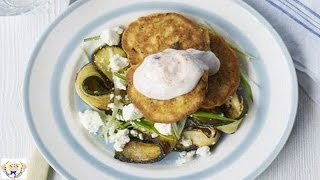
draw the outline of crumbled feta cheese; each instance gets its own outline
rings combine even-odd
[[[202,146],[204,147],[199,147],[196,151],[196,153],[197,155],[205,157],[205,156],[209,156],[211,154],[210,149],[208,146]]]
[[[129,100],[128,95],[125,95],[125,100],[129,101],[127,100]]]
[[[110,61],[109,67],[112,72],[117,72],[125,67],[129,65],[128,59],[120,56],[121,55],[115,54],[114,55],[110,57],[109,61]]]
[[[79,112],[80,122],[83,126],[85,128],[91,133],[96,133],[103,124],[104,126],[104,124],[98,112],[91,110],[87,110],[83,112],[84,113]]]
[[[125,121],[122,115],[118,114],[116,114],[116,119],[121,121]]]
[[[114,98],[117,100],[121,100],[122,99],[121,95],[118,95]]]
[[[109,94],[110,100],[114,98],[114,94],[110,94],[110,96]]]
[[[154,126],[161,134],[166,135],[172,135],[171,126],[171,124],[157,123],[155,123]]]
[[[184,151],[180,153],[179,156],[179,157],[176,161],[177,164],[180,165],[181,165],[190,161],[193,160],[194,156],[196,152],[197,151],[193,151],[187,152]]]
[[[123,33],[123,29],[120,27],[115,27],[113,30],[117,32],[118,34],[122,34]]]
[[[117,27],[113,29],[108,28],[103,31],[102,32],[100,36],[101,40],[105,43],[110,46],[117,45],[119,44],[120,40],[120,36],[123,31],[120,27]]]
[[[153,133],[152,132],[151,137],[154,138],[158,137],[158,134],[157,133]]]
[[[143,115],[132,103],[130,104],[129,104],[123,107],[122,111],[123,119],[126,121],[132,120],[139,119],[143,117]]]
[[[144,140],[144,137],[142,133],[139,133],[138,136],[140,140]]]
[[[114,143],[114,148],[115,150],[121,152],[119,151],[123,151],[124,146],[129,142],[130,142],[130,139],[128,135],[129,134],[129,130],[127,129],[123,129],[125,130],[118,130],[117,133],[110,133],[109,140],[110,143]]]
[[[192,145],[192,141],[191,140],[184,137],[180,140],[180,142],[184,147],[188,147]]]
[[[138,136],[138,132],[135,130],[130,130],[130,134],[134,137],[137,137]]]
[[[108,108],[112,109],[119,108],[117,109],[122,109],[123,108],[123,104],[119,102],[118,103],[114,104],[116,103],[111,103],[107,105]]]
[[[123,80],[115,76],[113,77],[114,83],[115,88],[122,90],[126,90],[127,83]]]
[[[108,108],[112,109],[116,108],[115,107],[114,103],[111,103],[107,105]]]

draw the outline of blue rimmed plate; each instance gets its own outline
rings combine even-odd
[[[281,39],[272,27],[257,12],[241,1],[231,0],[222,1],[216,0],[203,0],[199,1],[187,0],[163,0],[159,1],[151,0],[103,0],[89,1],[83,0],[74,4],[51,25],[39,41],[32,55],[25,79],[24,96],[25,110],[31,132],[39,149],[54,169],[69,179],[104,179],[115,178],[130,179],[134,178],[145,179],[176,179],[194,179],[203,178],[232,179],[253,178],[260,174],[273,160],[286,142],[294,123],[297,105],[297,83],[295,71],[289,54]],[[246,68],[252,83],[255,100],[241,128],[233,135],[225,136],[209,157],[197,159],[180,167],[175,164],[176,154],[172,153],[162,161],[158,163],[145,165],[124,163],[113,159],[113,150],[88,134],[81,126],[78,120],[78,112],[87,108],[78,98],[75,94],[74,81],[77,70],[87,62],[82,53],[82,40],[86,37],[99,34],[106,26],[124,26],[138,17],[156,12],[168,12],[170,11],[178,12],[194,19],[208,22],[224,33],[225,37],[234,41],[246,50],[255,56],[254,60],[248,63]]]

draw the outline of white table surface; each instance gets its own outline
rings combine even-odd
[[[66,7],[66,0],[51,0],[51,3],[32,12],[26,15],[14,17],[0,17],[0,93],[0,158],[28,158],[31,154],[34,144],[31,136],[27,127],[26,120],[23,109],[22,97],[24,74],[30,54],[37,40],[49,23],[53,21],[58,14]],[[258,179],[273,179],[277,180],[292,179],[320,179],[320,143],[319,139],[320,135],[320,106],[316,104],[306,95],[304,91],[300,90],[298,114],[297,113],[296,122],[291,135],[284,148],[276,159],[267,170],[258,177]],[[57,174],[52,170],[48,179],[63,179]]]

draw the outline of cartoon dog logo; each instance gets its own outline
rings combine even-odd
[[[19,162],[13,162],[7,161],[3,166],[2,164],[2,169],[5,174],[10,178],[14,178],[12,179],[19,178],[23,173],[24,171],[25,173],[26,168],[26,164]]]

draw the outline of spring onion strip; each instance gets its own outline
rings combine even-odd
[[[130,67],[130,65],[129,65],[125,67],[120,70],[119,69],[119,73],[123,73],[122,74],[126,72]]]
[[[247,80],[243,74],[242,72],[240,75],[240,79],[245,91],[249,96],[251,100],[252,102],[253,100],[253,93],[250,85]]]
[[[118,99],[116,98],[114,98],[114,102],[113,102],[115,106],[116,107],[112,110],[112,114],[111,117],[106,124],[105,128],[107,129],[106,133],[107,131],[108,133],[108,129],[110,129],[115,128],[112,130],[114,130],[120,127],[121,129],[121,124],[120,122],[116,120],[116,115],[118,114],[119,108],[119,103],[120,103]],[[115,96],[120,95],[120,90],[116,88],[115,87],[114,94]],[[106,136],[107,133],[104,135]]]
[[[243,56],[248,60],[254,59],[254,56],[248,53],[244,50],[234,43],[230,42],[227,42],[228,46],[238,53],[239,54]],[[205,22],[204,22],[200,24],[201,27],[206,29],[210,32],[209,33],[216,35],[219,35],[209,23]]]
[[[181,120],[177,122],[172,124],[172,128],[173,132],[177,139],[180,139],[181,135],[186,123],[186,119],[182,120]]]
[[[115,74],[113,75],[124,81],[126,81],[126,77],[123,75],[117,72],[112,73]]]
[[[89,62],[90,60],[90,56],[88,52],[85,48],[82,48],[84,56],[86,57]]]
[[[125,123],[120,125],[119,128],[122,129],[127,129],[132,127],[132,123],[131,122],[127,122]]]
[[[200,23],[200,27],[204,28],[202,29],[207,29],[209,33],[216,35],[217,33],[216,32],[210,24],[206,22],[202,22],[204,23]]]
[[[84,42],[93,41],[99,40],[100,38],[100,36],[92,36],[94,37],[89,37],[84,39]]]
[[[212,113],[199,111],[191,115],[191,117],[201,118],[216,119],[214,120],[227,121],[234,122],[238,120],[231,119],[226,117],[219,114]]]
[[[239,54],[243,56],[248,60],[251,60],[256,58],[252,55],[248,53],[237,45],[233,43],[229,42],[226,43],[229,45],[230,49],[231,48]]]
[[[111,120],[115,120],[115,118],[119,110],[119,106],[118,108],[119,103],[120,103],[118,99],[116,98],[114,98],[114,102],[115,108],[114,107],[112,115]],[[113,89],[115,89],[114,92],[114,96],[117,97],[115,96],[120,95],[120,90],[116,88]]]
[[[163,135],[158,131],[157,130],[156,128],[155,130],[154,123],[150,122],[146,120],[141,119],[141,120],[128,121],[130,122],[131,122],[131,123],[135,130],[136,129],[137,129],[141,131],[144,130],[151,134],[154,133],[158,134],[160,136],[165,139],[171,140],[171,141],[175,139],[175,137],[171,136],[167,136]]]

